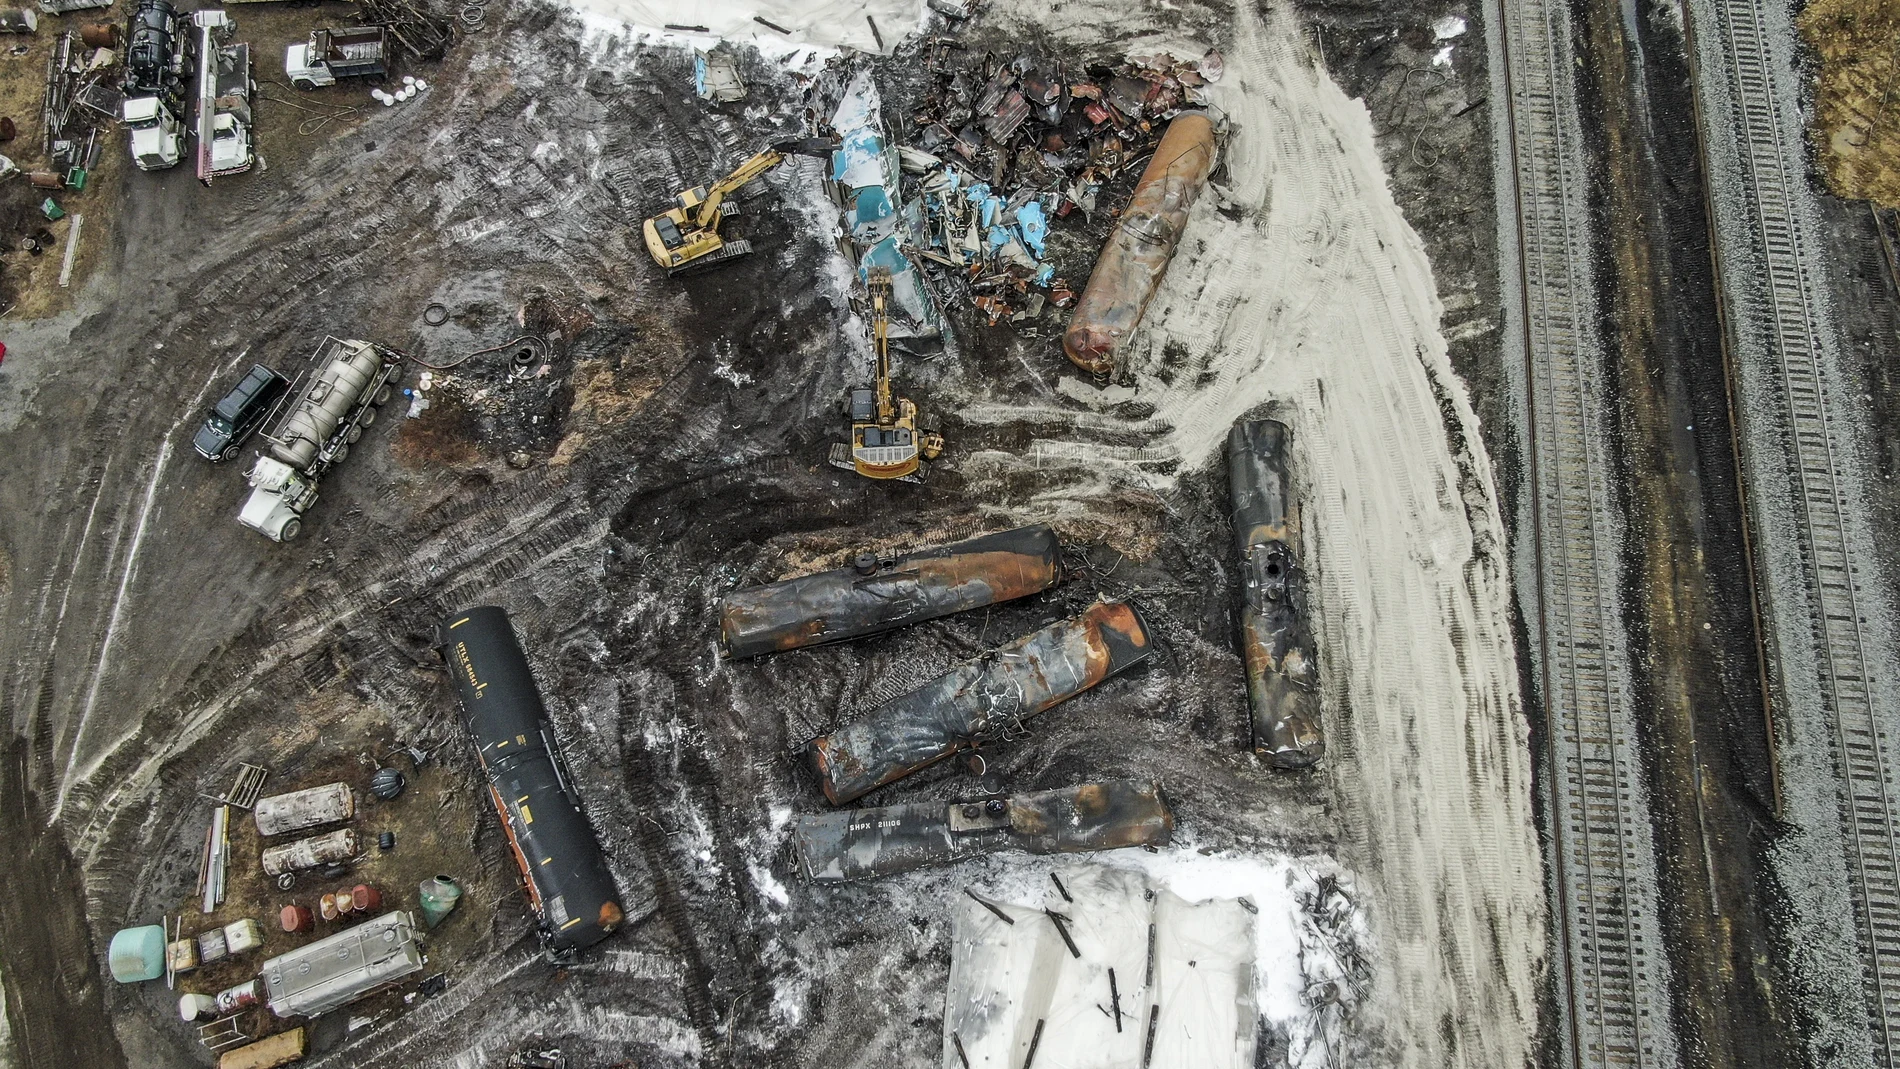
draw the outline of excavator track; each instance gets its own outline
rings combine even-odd
[[[848,443],[836,442],[831,444],[828,460],[832,466],[857,474],[857,470],[852,458],[851,448]],[[883,482],[901,482],[920,485],[924,482],[921,467],[918,472],[903,476],[876,480]]]
[[[742,256],[749,254],[753,250],[750,242],[744,239],[727,240],[718,251],[702,256],[679,267],[670,269],[667,274],[674,277],[695,275]]]

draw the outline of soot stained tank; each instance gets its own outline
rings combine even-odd
[[[1299,562],[1299,520],[1288,480],[1287,459],[1289,433],[1284,424],[1271,420],[1237,422],[1229,435],[1228,454],[1234,530],[1243,576],[1241,640],[1249,691],[1254,752],[1275,768],[1298,769],[1315,765],[1324,754],[1316,680],[1316,657],[1306,612],[1304,575]]]
[[[577,793],[565,771],[530,666],[503,609],[483,605],[449,616],[439,627],[438,642],[461,703],[495,805],[523,876],[529,902],[537,916],[550,957],[559,962],[609,936],[624,920],[624,908],[596,838],[581,809]]]
[[[334,355],[315,376],[300,398],[295,408],[278,430],[270,452],[277,460],[297,470],[305,469],[316,456],[318,449],[336,430],[339,424],[362,397],[366,388],[383,370],[385,358],[377,346],[369,342],[349,341],[339,343]]]
[[[950,671],[915,691],[879,705],[861,720],[811,742],[808,750],[828,801],[840,805],[954,754],[1022,730],[1020,722],[1152,658],[1153,646],[1146,627],[1131,603],[1099,600],[1078,616],[1058,622]]]
[[[1060,579],[1060,545],[1052,529],[1043,524],[915,551],[884,561],[867,554],[862,566],[818,573],[734,592],[721,603],[721,645],[728,657],[741,658],[871,635],[927,620],[1027,596],[1048,589]]]
[[[165,97],[180,87],[176,50],[182,44],[177,32],[177,18],[174,4],[167,0],[140,0],[130,17],[126,45],[123,91],[126,97],[153,96]]]

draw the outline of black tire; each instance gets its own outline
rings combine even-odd
[[[364,411],[359,419],[358,428],[366,428],[374,423],[378,414],[376,410],[373,406]]]
[[[359,423],[349,431],[346,440],[346,445],[353,444],[361,438],[363,431],[363,424]],[[342,459],[340,453],[338,459]]]
[[[285,523],[280,533],[280,541],[287,542],[294,540],[301,531],[301,523],[299,519],[293,518]]]
[[[332,463],[341,463],[347,456],[349,452],[349,445],[346,441],[346,443],[338,447],[332,458]]]
[[[233,443],[225,448],[220,454],[218,458],[220,462],[229,462],[235,460],[238,456],[240,452],[240,445]]]
[[[293,80],[293,87],[300,91],[307,92],[314,91],[317,87],[315,82],[307,78],[298,78]]]

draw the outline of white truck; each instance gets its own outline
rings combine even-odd
[[[176,165],[182,157],[185,128],[173,112],[155,95],[125,99],[122,106],[122,120],[129,131],[130,151],[136,165],[146,171],[162,170]]]
[[[273,432],[261,436],[271,444],[268,453],[261,453],[246,478],[252,490],[239,515],[239,522],[281,543],[296,537],[301,528],[301,517],[316,503],[319,482],[330,469],[345,459],[351,446],[374,421],[380,407],[393,395],[400,370],[400,354],[374,342],[326,337],[318,350],[304,387],[288,395],[297,398]]]
[[[235,22],[221,9],[195,11],[191,18],[199,33],[198,105],[196,119],[198,178],[208,186],[213,178],[248,171],[254,163],[251,110],[254,88],[248,43],[228,43],[235,30]]]
[[[303,91],[334,85],[343,77],[362,77],[374,84],[388,74],[388,27],[378,25],[335,29],[319,29],[313,32],[308,42],[289,45],[286,51],[285,74],[296,89]]]

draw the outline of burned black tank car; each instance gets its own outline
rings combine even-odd
[[[496,606],[480,606],[450,616],[439,626],[438,643],[464,711],[494,803],[523,878],[528,900],[537,917],[549,957],[561,961],[609,936],[624,920],[624,907],[597,840],[580,807],[579,798],[561,760],[538,688],[506,613]]]

